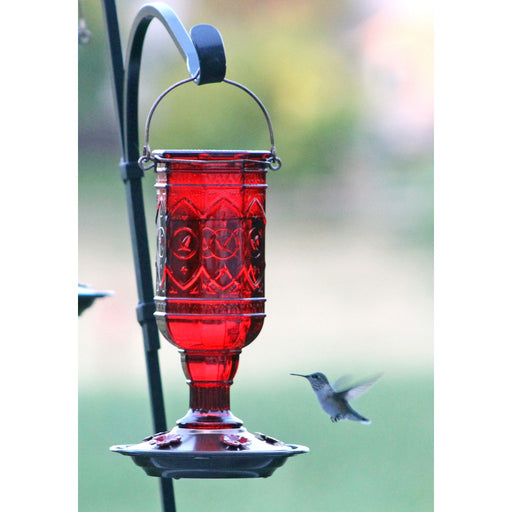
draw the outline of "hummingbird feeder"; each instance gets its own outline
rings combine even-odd
[[[276,154],[273,130],[268,112],[257,96],[244,86],[225,78],[225,56],[221,37],[214,27],[203,25],[194,27],[189,36],[175,15],[165,4],[157,3],[144,6],[138,14],[130,37],[127,70],[120,73],[118,38],[110,25],[115,18],[114,2],[104,0],[104,4],[116,85],[116,73],[126,76],[123,87],[116,87],[123,145],[122,176],[126,185],[140,301],[136,313],[143,329],[156,433],[136,444],[112,446],[110,450],[129,456],[150,475],[164,479],[268,477],[290,457],[309,451],[307,447],[284,443],[267,435],[249,432],[230,410],[230,387],[236,374],[242,349],[256,339],[264,322],[265,216],[266,177],[268,170],[278,170],[282,164]],[[176,88],[190,82],[198,84],[223,82],[243,90],[258,104],[265,117],[270,135],[270,149],[265,151],[243,150],[191,150],[175,149],[151,150],[149,143],[149,127],[154,111],[164,97]],[[190,77],[170,87],[158,97],[148,113],[142,157],[138,154],[136,101],[143,39],[149,22],[155,17],[162,22],[187,61]],[[165,425],[157,352],[159,347],[158,330],[166,340],[179,349],[182,365],[189,387],[189,410],[170,431]],[[151,169],[155,171],[157,204],[155,294],[149,283],[145,226],[139,185],[141,177]]]

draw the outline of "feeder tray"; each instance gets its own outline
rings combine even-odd
[[[83,311],[91,306],[97,298],[100,298],[113,295],[113,292],[109,291],[104,291],[96,290],[86,285],[78,283],[78,315],[80,315]]]
[[[286,444],[271,437],[259,433],[251,434],[245,428],[233,429],[192,429],[176,427],[170,431],[157,434],[149,437],[137,444],[111,446],[110,451],[131,456],[135,464],[143,468],[147,475],[165,478],[245,478],[268,477],[291,456],[309,452],[308,448],[300,445]]]

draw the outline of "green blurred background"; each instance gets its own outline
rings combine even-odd
[[[227,77],[246,85],[258,95],[271,113],[282,170],[268,175],[266,271],[267,318],[261,335],[244,352],[231,394],[232,408],[250,431],[261,431],[283,440],[309,446],[311,453],[291,459],[268,480],[179,480],[174,484],[178,511],[233,509],[244,511],[274,510],[377,511],[429,511],[433,509],[433,321],[432,317],[433,203],[432,7],[427,0],[320,0],[313,2],[284,0],[236,1],[181,0],[168,2],[188,29],[199,23],[213,24],[223,36],[227,57]],[[117,169],[120,153],[101,3],[96,0],[82,0],[83,12],[93,36],[90,44],[78,47],[79,111],[79,280],[96,288],[114,290],[114,296],[100,300],[78,319],[79,367],[79,506],[80,512],[160,510],[158,480],[147,476],[128,459],[108,451],[110,445],[137,442],[152,432],[141,335],[134,313],[137,298],[123,186]],[[182,87],[169,95],[156,111],[151,132],[152,148],[269,149],[269,139],[262,113],[247,95],[224,84]],[[320,409],[308,384],[287,374],[324,371],[332,381],[346,372],[358,379],[383,371],[384,378],[353,406],[374,421],[369,427],[348,422],[333,425]],[[166,87],[187,76],[186,68],[164,29],[155,22],[150,27],[144,49],[140,99],[141,130],[151,104]],[[171,426],[188,408],[188,393],[176,348],[162,341],[161,362],[168,422]],[[117,0],[123,46],[135,13],[146,2]],[[152,221],[154,203],[153,175],[144,180],[150,241],[154,240]]]

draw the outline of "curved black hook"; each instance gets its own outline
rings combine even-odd
[[[144,5],[139,11],[133,23],[127,50],[123,109],[124,155],[126,162],[137,162],[139,155],[138,132],[138,103],[140,66],[144,39],[150,22],[154,19],[158,19],[170,34],[180,53],[186,62],[190,74],[198,85],[223,81],[225,75],[226,63],[222,39],[219,32],[211,25],[200,25],[193,27],[190,37],[172,9],[162,2],[157,2]]]

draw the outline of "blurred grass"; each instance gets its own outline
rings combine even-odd
[[[292,458],[269,479],[195,480],[184,479],[175,481],[176,505],[180,512],[196,510],[219,510],[225,507],[241,512],[268,510],[378,512],[433,511],[433,379],[429,371],[412,375],[387,375],[367,394],[353,405],[372,420],[372,425],[368,426],[347,422],[332,424],[327,416],[321,411],[309,386],[290,377],[279,382],[252,384],[236,381],[232,391],[232,408],[251,432],[260,431],[289,442],[309,446],[310,453]],[[161,509],[158,479],[148,476],[128,458],[108,451],[110,445],[138,442],[151,432],[149,405],[143,389],[122,391],[110,388],[81,389],[79,396],[79,512],[156,511]],[[172,425],[185,410],[186,404],[174,404],[172,394],[166,397],[168,423]]]

